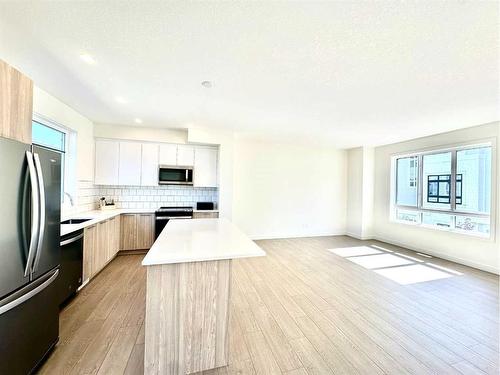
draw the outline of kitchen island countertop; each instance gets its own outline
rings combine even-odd
[[[141,264],[145,266],[191,262],[217,260],[264,256],[266,255],[264,251],[239,230],[236,226],[226,219],[222,218],[208,218],[210,219],[178,220],[169,222],[149,251]]]

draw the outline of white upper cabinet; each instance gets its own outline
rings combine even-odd
[[[118,185],[119,169],[119,142],[115,141],[101,140],[96,140],[95,147],[95,170],[94,183],[97,185]]]
[[[157,144],[144,143],[142,146],[142,163],[141,186],[158,186],[158,177],[159,155],[159,145]]]
[[[217,187],[217,172],[218,150],[214,148],[200,147],[196,147],[195,151],[194,166],[194,187]]]
[[[194,146],[181,145],[177,145],[177,164],[175,165],[182,166],[193,166],[194,164]]]
[[[160,146],[159,157],[159,164],[161,165],[176,166],[177,164],[177,145],[173,144],[161,144]]]
[[[200,146],[148,143],[102,139],[95,139],[95,185],[149,186],[158,186],[158,166],[163,165],[194,167],[194,187],[218,187],[218,149],[210,146]]]
[[[136,186],[141,184],[141,169],[142,147],[141,143],[131,142],[120,142],[119,151],[119,185],[129,185]]]

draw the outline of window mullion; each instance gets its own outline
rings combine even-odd
[[[418,155],[418,164],[417,191],[417,196],[418,194],[417,201],[417,206],[418,208],[422,208],[423,204],[423,157],[422,155]]]
[[[451,178],[450,185],[451,183],[450,190],[450,210],[453,212],[457,211],[456,210],[456,182],[457,154],[455,149],[451,153]]]

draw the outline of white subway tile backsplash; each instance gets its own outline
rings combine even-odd
[[[66,216],[96,209],[99,207],[99,198],[104,197],[114,200],[118,208],[144,208],[155,209],[161,206],[167,205],[176,206],[195,206],[197,201],[203,201],[218,202],[218,188],[199,188],[187,186],[163,186],[142,188],[138,187],[108,186],[102,186],[94,185],[90,182],[79,182],[76,195],[74,198],[75,204],[73,207],[66,203],[62,208],[62,215]]]

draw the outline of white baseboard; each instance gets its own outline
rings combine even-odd
[[[430,255],[457,263],[474,268],[499,275],[500,275],[500,269],[498,268],[457,257],[451,256],[447,254],[427,249],[420,248],[413,246],[409,245],[399,241],[393,240],[379,236],[373,236],[372,239],[412,250],[416,252],[421,252],[421,253]]]
[[[348,236],[360,240],[369,240],[374,238],[371,236],[361,236],[357,234],[349,232],[347,232],[344,234]]]

